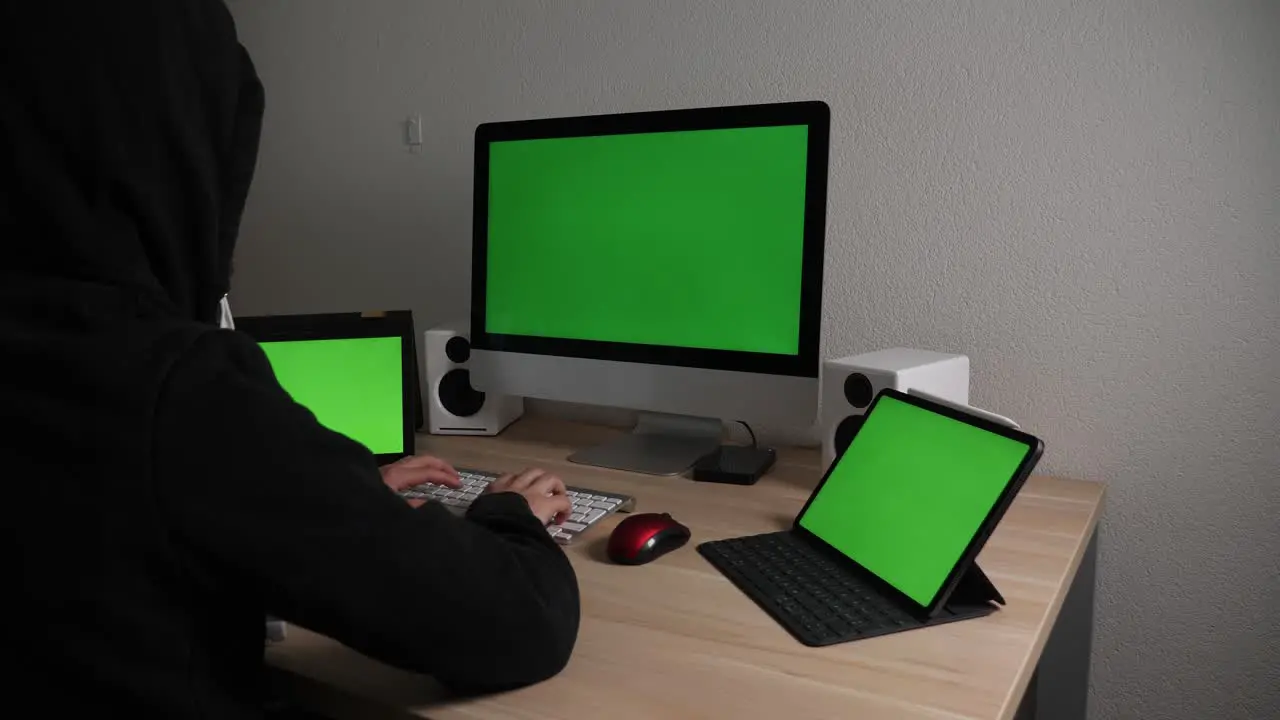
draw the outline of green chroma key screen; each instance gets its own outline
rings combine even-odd
[[[402,383],[402,340],[398,336],[368,338],[260,342],[280,383],[296,402],[311,410],[321,424],[363,444],[374,454],[403,452],[404,437],[403,420],[404,389]]]
[[[1030,449],[1026,444],[890,397],[881,397],[800,520],[798,524],[923,606],[929,605],[1015,474]]]
[[[800,125],[503,141],[490,143],[486,307],[487,331],[501,334],[794,355],[798,353],[808,128]]]

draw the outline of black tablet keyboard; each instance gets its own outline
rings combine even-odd
[[[898,607],[847,568],[839,566],[790,532],[779,532],[704,543],[698,546],[699,552],[738,587],[778,621],[802,643],[812,646],[820,646],[920,627],[922,623]]]

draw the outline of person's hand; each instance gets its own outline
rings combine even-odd
[[[544,524],[562,524],[569,516],[572,505],[566,494],[566,487],[559,478],[541,469],[528,469],[520,473],[504,475],[490,484],[486,489],[485,493],[513,492],[524,496],[535,516]]]
[[[433,483],[453,488],[461,487],[461,481],[456,470],[446,462],[436,457],[425,455],[416,455],[403,458],[380,468],[384,483],[396,493],[424,483]],[[409,499],[409,504],[415,507],[422,505],[425,501],[421,499]]]

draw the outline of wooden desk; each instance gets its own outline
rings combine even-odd
[[[1010,603],[990,617],[818,649],[802,646],[694,551],[697,542],[786,528],[819,479],[819,455],[813,450],[783,450],[774,471],[753,488],[696,483],[684,478],[656,478],[566,463],[568,453],[617,431],[540,419],[525,419],[498,438],[420,438],[419,450],[443,456],[458,465],[508,472],[532,465],[553,469],[569,483],[636,495],[638,512],[667,511],[693,529],[693,542],[650,565],[630,568],[611,564],[603,558],[603,543],[619,517],[594,530],[569,549],[582,589],[583,616],[578,644],[567,670],[546,683],[511,693],[452,702],[429,680],[384,666],[321,636],[291,626],[289,639],[268,649],[267,659],[283,692],[313,709],[336,716],[361,717],[646,719],[655,718],[955,718],[1010,719],[1029,709],[1022,703],[1077,571],[1090,549],[1104,493],[1097,483],[1039,477],[1030,479],[980,556],[980,564]],[[1079,631],[1066,644],[1073,666],[1062,672],[1075,677],[1087,671],[1088,633],[1084,632],[1084,668],[1080,668]],[[1084,706],[1081,686],[1046,709]]]

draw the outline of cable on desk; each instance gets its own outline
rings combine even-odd
[[[749,424],[741,420],[737,420],[736,422],[744,427],[750,436],[751,440],[751,448],[757,448],[758,446],[756,435]]]

